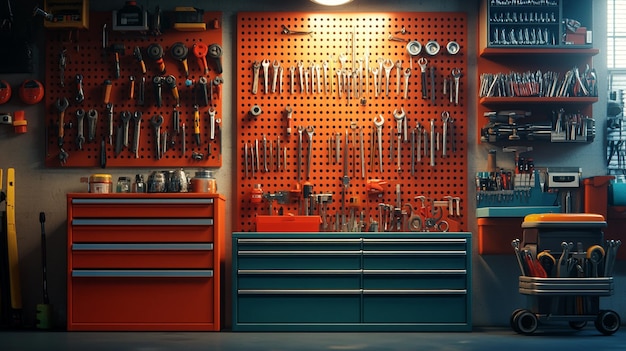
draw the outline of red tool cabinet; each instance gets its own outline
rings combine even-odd
[[[180,331],[220,330],[220,263],[223,257],[224,215],[224,199],[222,195],[193,193],[145,194],[98,194],[76,193],[67,195],[68,230],[67,251],[68,267],[67,330],[134,331],[153,331],[157,330]]]

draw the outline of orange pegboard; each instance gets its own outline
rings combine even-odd
[[[155,36],[150,33],[112,31],[111,13],[91,12],[90,17],[90,29],[85,31],[46,30],[45,58],[46,74],[45,118],[46,124],[45,163],[47,167],[96,167],[101,165],[102,146],[104,141],[106,167],[181,167],[185,166],[220,167],[222,163],[221,146],[222,94],[218,95],[216,88],[208,104],[199,92],[199,80],[203,77],[207,78],[209,88],[216,77],[221,77],[214,62],[208,57],[208,73],[200,66],[193,51],[194,45],[210,47],[213,43],[222,49],[221,12],[204,12],[204,22],[218,23],[205,31],[189,32],[166,29],[159,35]],[[121,118],[124,110],[133,115],[138,111],[141,115],[140,131],[138,149],[134,153],[135,124],[132,118],[129,123],[128,138],[124,137]],[[169,83],[162,79],[162,104],[158,107],[154,78],[173,76],[180,100],[179,107]],[[178,41],[188,50],[187,60],[189,75],[185,74],[183,63],[172,56],[171,49]],[[161,72],[160,64],[149,56],[148,49],[152,44],[159,44],[163,50],[163,61],[166,73]],[[149,121],[158,114],[163,117],[160,142],[167,147],[157,154],[156,128]],[[108,111],[104,96],[106,81],[110,82],[110,102],[113,108],[113,133],[110,139]],[[79,124],[77,114],[80,109],[86,113],[82,124],[85,141],[81,150],[77,141]],[[196,143],[194,135],[194,107],[197,103],[199,112],[200,144]],[[65,112],[62,129],[56,102],[67,98],[69,105]],[[97,112],[97,119],[91,134],[88,125],[89,110]],[[60,57],[65,51],[64,85],[61,85]],[[145,75],[134,53],[138,46],[146,68]],[[116,78],[115,48],[118,48],[120,75]],[[78,75],[82,76],[83,101],[79,101]],[[140,86],[145,78],[144,101],[140,101]],[[214,124],[210,124],[209,110],[215,111]],[[176,129],[174,110],[178,112],[180,121]],[[119,146],[117,142],[128,139],[128,146]],[[103,49],[103,33],[106,33],[106,43]],[[63,154],[67,156],[64,163],[60,161]]]
[[[414,197],[423,196],[430,200],[446,202],[448,196],[458,198],[452,209],[439,207],[451,231],[465,230],[467,213],[466,85],[467,61],[467,22],[465,13],[239,13],[237,17],[237,93],[236,202],[235,231],[255,231],[255,215],[277,212],[303,214],[308,207],[302,195],[307,183],[312,185],[313,213],[318,214],[317,199],[326,201],[323,230],[368,230],[370,221],[380,222],[379,230],[385,230],[379,212],[379,204],[388,204],[399,209],[396,190],[400,185],[399,204],[408,212],[404,204],[409,203],[418,211],[422,203]],[[386,72],[376,79],[369,68],[379,69],[379,57],[394,65],[389,72],[389,94],[386,88]],[[398,134],[394,112],[405,112],[407,137],[400,133],[400,158],[398,163]],[[382,165],[380,161],[374,119],[379,116],[384,118],[382,129]],[[385,182],[379,195],[371,195],[367,185],[373,178]],[[450,96],[454,86],[453,71],[460,73],[458,103]],[[417,138],[411,143],[413,133],[428,137],[428,149],[421,141],[421,152],[417,152]],[[431,163],[430,150],[431,120],[434,128],[435,156]],[[260,202],[251,201],[255,185],[261,188],[264,194]],[[420,62],[425,60],[426,90],[423,97]],[[345,209],[342,201],[343,179],[349,179]],[[439,43],[439,53],[426,52],[427,42]],[[444,124],[442,116],[449,116],[446,143],[444,147]],[[362,217],[365,226],[348,228],[347,223],[358,223]],[[456,44],[459,52],[448,53],[448,43]],[[405,224],[386,228],[390,230],[408,230]],[[343,85],[338,80],[353,75],[354,79]],[[300,130],[302,131],[302,153],[298,157]],[[404,75],[406,68],[410,68],[407,90]],[[422,230],[441,230],[446,228],[422,226]],[[255,79],[255,62],[258,63],[258,79]],[[312,139],[308,137],[307,128],[314,131]],[[375,82],[382,85],[381,93],[375,87]],[[399,71],[395,66],[398,61],[402,64]]]

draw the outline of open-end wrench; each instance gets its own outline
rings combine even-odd
[[[321,70],[321,66],[317,64],[316,63],[315,68],[317,79],[317,91],[318,93],[322,93],[322,85]],[[325,77],[324,78],[325,80]]]
[[[161,126],[163,123],[163,116],[159,114],[154,116],[150,119],[150,122],[153,128],[154,132],[155,144],[156,158],[157,160],[161,158],[161,154],[162,150],[161,145]]]
[[[435,123],[434,119],[431,119],[430,122],[430,166],[435,166]]]
[[[304,76],[304,86],[306,94],[309,94],[309,70],[303,68]]]
[[[352,72],[350,68],[347,68],[342,70],[343,74],[344,86],[345,91],[347,95],[347,99],[350,100],[351,98],[351,84]]]
[[[304,66],[303,68],[304,64],[302,60],[297,63],[297,66],[299,74],[300,92],[300,93],[304,93]]]
[[[383,67],[385,60],[383,57],[379,57],[377,60],[378,68],[378,93],[380,94],[384,93],[382,91],[382,85],[384,68]]]
[[[253,73],[252,94],[257,94],[258,92],[259,76],[261,64],[257,59],[253,63]]]
[[[342,98],[343,90],[342,82],[343,80],[343,73],[341,69],[337,69],[339,70],[336,70],[338,85],[337,89],[338,91],[339,98]]]
[[[272,93],[276,93],[277,87],[278,76],[279,70],[281,66],[278,60],[274,59],[272,63],[273,74],[272,87]]]
[[[418,60],[418,64],[420,67],[421,77],[422,93],[422,97],[423,99],[427,99],[427,81],[426,70],[428,62],[427,58],[422,57]]]
[[[379,71],[377,67],[372,67],[371,70],[371,72],[373,76],[374,91],[375,97],[378,97],[379,93],[378,79],[378,75]]]
[[[400,95],[400,85],[402,69],[402,60],[397,60],[395,65],[396,69],[396,95]]]
[[[316,74],[315,63],[313,62],[312,61],[309,67],[309,68],[311,80],[311,93],[314,94],[316,93],[316,85],[315,80]]]
[[[131,118],[131,113],[128,111],[122,111],[120,115],[121,120],[123,129],[123,146],[127,148],[128,148],[129,144],[129,122]]]
[[[264,92],[266,95],[269,91],[268,83],[269,79],[268,77],[269,73],[269,70],[270,62],[268,59],[264,59],[263,61],[262,59],[261,65],[263,69],[264,79]]]
[[[378,151],[379,159],[379,169],[382,174],[383,169],[383,165],[382,158],[383,160],[382,151],[382,130],[384,123],[384,116],[380,115],[375,117],[374,118],[373,122],[376,128],[377,136]]]
[[[412,68],[408,67],[404,70],[404,99],[408,99],[408,93],[409,79],[411,75],[411,69]]]
[[[418,122],[416,126],[416,140],[417,138],[416,145],[416,158],[418,162],[421,162],[421,153],[422,129],[422,125]]]
[[[264,172],[269,172],[268,164],[267,149],[267,139],[265,134],[262,135],[263,153],[263,160]]]
[[[76,143],[79,150],[83,150],[83,145],[85,141],[84,132],[84,124],[85,112],[83,109],[79,109],[76,111],[77,125],[77,132]]]
[[[301,177],[302,157],[302,135],[304,130],[304,126],[298,126],[297,128],[299,136],[298,142],[297,159],[297,181],[299,185],[300,183],[302,178]]]
[[[82,74],[78,74],[74,77],[76,78],[77,94],[75,97],[75,101],[79,104],[83,102],[85,98],[83,86],[83,76]]]
[[[328,71],[329,65],[328,61],[324,61],[322,64],[323,73],[323,77],[324,93],[328,95],[329,93],[328,75]]]
[[[290,73],[290,94],[294,94],[295,76],[295,66],[291,65],[288,69]]]
[[[411,153],[410,157],[411,167],[411,175],[414,176],[415,174],[415,157],[416,137],[416,130],[412,128],[411,133]]]
[[[447,153],[447,141],[448,127],[448,123],[450,119],[449,114],[449,112],[445,111],[440,115],[442,116],[443,126],[443,130],[442,143],[443,141],[442,148],[442,156],[446,157]]]
[[[401,109],[401,113],[396,110],[393,111],[394,119],[396,120],[397,128],[397,171],[401,172],[401,147],[403,131],[403,122],[405,118],[405,113],[402,107]]]
[[[365,167],[365,162],[364,137],[364,133],[363,126],[359,126],[359,132],[360,152],[361,170],[361,174],[362,178],[365,178],[366,174]]]
[[[278,72],[279,78],[279,94],[283,95],[283,88],[284,84],[283,83],[284,72],[284,68],[281,64],[279,67],[279,74]]]
[[[369,58],[370,54],[369,53],[369,49],[366,49],[366,51],[364,55],[364,60],[365,86],[365,95],[363,96],[367,97],[369,93],[369,77],[370,71],[369,62]]]
[[[216,121],[215,117],[216,115],[216,110],[213,106],[208,110],[209,118],[210,137],[210,141],[215,139]]]
[[[385,92],[386,96],[389,96],[390,75],[392,68],[393,70],[394,65],[393,61],[390,59],[386,59],[383,64],[383,69],[384,67],[386,81],[385,86]]]
[[[462,75],[461,69],[457,68],[453,68],[451,71],[451,74],[454,80],[454,104],[458,106],[459,100],[459,91],[460,79]],[[452,95],[451,98],[452,100]]]
[[[133,145],[131,150],[134,154],[135,158],[139,158],[139,146],[141,130],[142,115],[142,111],[137,111],[132,115],[132,119],[134,123],[134,130]],[[182,139],[184,144],[184,131],[185,133],[184,127],[184,123],[183,126],[183,132]]]
[[[64,143],[64,139],[65,121],[64,123],[65,112],[69,105],[69,101],[65,98],[57,98],[55,105],[57,110],[58,116],[58,145],[62,147]]]
[[[108,124],[108,140],[110,145],[113,145],[114,122],[113,109],[113,104],[109,102],[106,106],[107,110]]]
[[[308,152],[307,159],[308,157],[307,166],[307,179],[310,179],[311,170],[312,164],[313,140],[314,130],[314,126],[307,126],[306,129],[307,134],[309,139]]]
[[[96,134],[96,128],[98,116],[98,112],[94,109],[90,109],[87,113],[88,131],[88,136],[87,138],[88,142],[92,142],[95,140]]]

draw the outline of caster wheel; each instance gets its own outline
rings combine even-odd
[[[615,312],[611,310],[604,310],[600,311],[595,321],[595,325],[596,329],[605,335],[611,335],[615,333],[620,327],[620,323],[621,323],[619,315]]]
[[[515,322],[516,315],[525,310],[520,308],[521,309],[517,309],[512,312],[510,318],[510,325],[512,330],[518,333],[520,333],[519,329],[517,329],[517,326]]]
[[[572,329],[579,330],[583,329],[587,324],[587,321],[571,321],[570,320],[569,325]]]
[[[513,322],[515,326],[515,330],[520,334],[529,335],[535,332],[538,326],[538,320],[537,316],[533,313],[527,310],[522,310],[515,314],[514,319],[513,317]]]

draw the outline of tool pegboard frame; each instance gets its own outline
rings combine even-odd
[[[46,30],[45,60],[46,74],[45,119],[46,123],[45,162],[46,167],[182,167],[186,166],[205,167],[222,167],[222,139],[221,130],[222,108],[221,63],[207,55],[207,48],[218,48],[220,56],[222,43],[221,12],[204,12],[204,21],[211,24],[205,31],[178,31],[168,28],[159,33],[131,31],[127,32],[112,31],[112,17],[110,12],[91,12],[89,30]],[[123,128],[122,115],[126,111],[130,113],[129,128]],[[113,127],[111,136],[107,101],[113,109]],[[158,151],[156,134],[159,114],[162,118]],[[57,105],[63,107],[65,98],[69,103],[62,120]],[[137,120],[132,117],[137,113],[140,120],[138,144],[135,143]],[[194,129],[196,104],[198,105],[199,129]],[[159,107],[157,95],[157,80],[161,85],[161,102]],[[92,131],[89,127],[89,115],[97,117]],[[83,130],[84,142],[79,146],[79,127]],[[82,126],[78,119],[78,111],[84,111]],[[172,46],[177,47],[178,58],[173,57]],[[155,54],[160,46],[162,57],[160,61]],[[202,92],[205,85],[209,93],[206,99]],[[200,135],[200,145],[196,141],[195,133]],[[187,75],[183,61],[186,53]],[[208,83],[204,85],[198,83],[205,78]],[[143,93],[140,85],[145,78]],[[136,55],[136,47],[141,55]],[[82,75],[82,85],[78,82]],[[178,115],[178,124],[174,110]],[[134,145],[138,145],[136,153]]]
[[[346,231],[345,220],[338,224],[338,214],[364,218],[367,223],[361,230],[375,229],[368,226],[370,219],[381,221],[379,231],[384,230],[379,214],[380,204],[400,204],[405,221],[400,230],[407,230],[407,219],[432,205],[441,206],[443,218],[450,227],[423,227],[419,230],[440,231],[460,231],[466,228],[467,178],[466,119],[467,30],[466,13],[295,13],[241,13],[237,17],[237,41],[236,170],[237,183],[234,231],[255,231],[256,215],[284,213],[299,214],[313,213],[323,206],[328,221],[322,226],[323,230]],[[379,121],[383,118],[380,153],[375,120]],[[433,149],[431,158],[431,121],[433,128]],[[424,196],[427,204],[421,203],[417,196]],[[385,87],[389,75],[389,94]],[[379,70],[380,78],[371,72]],[[399,119],[403,129],[397,129]]]

